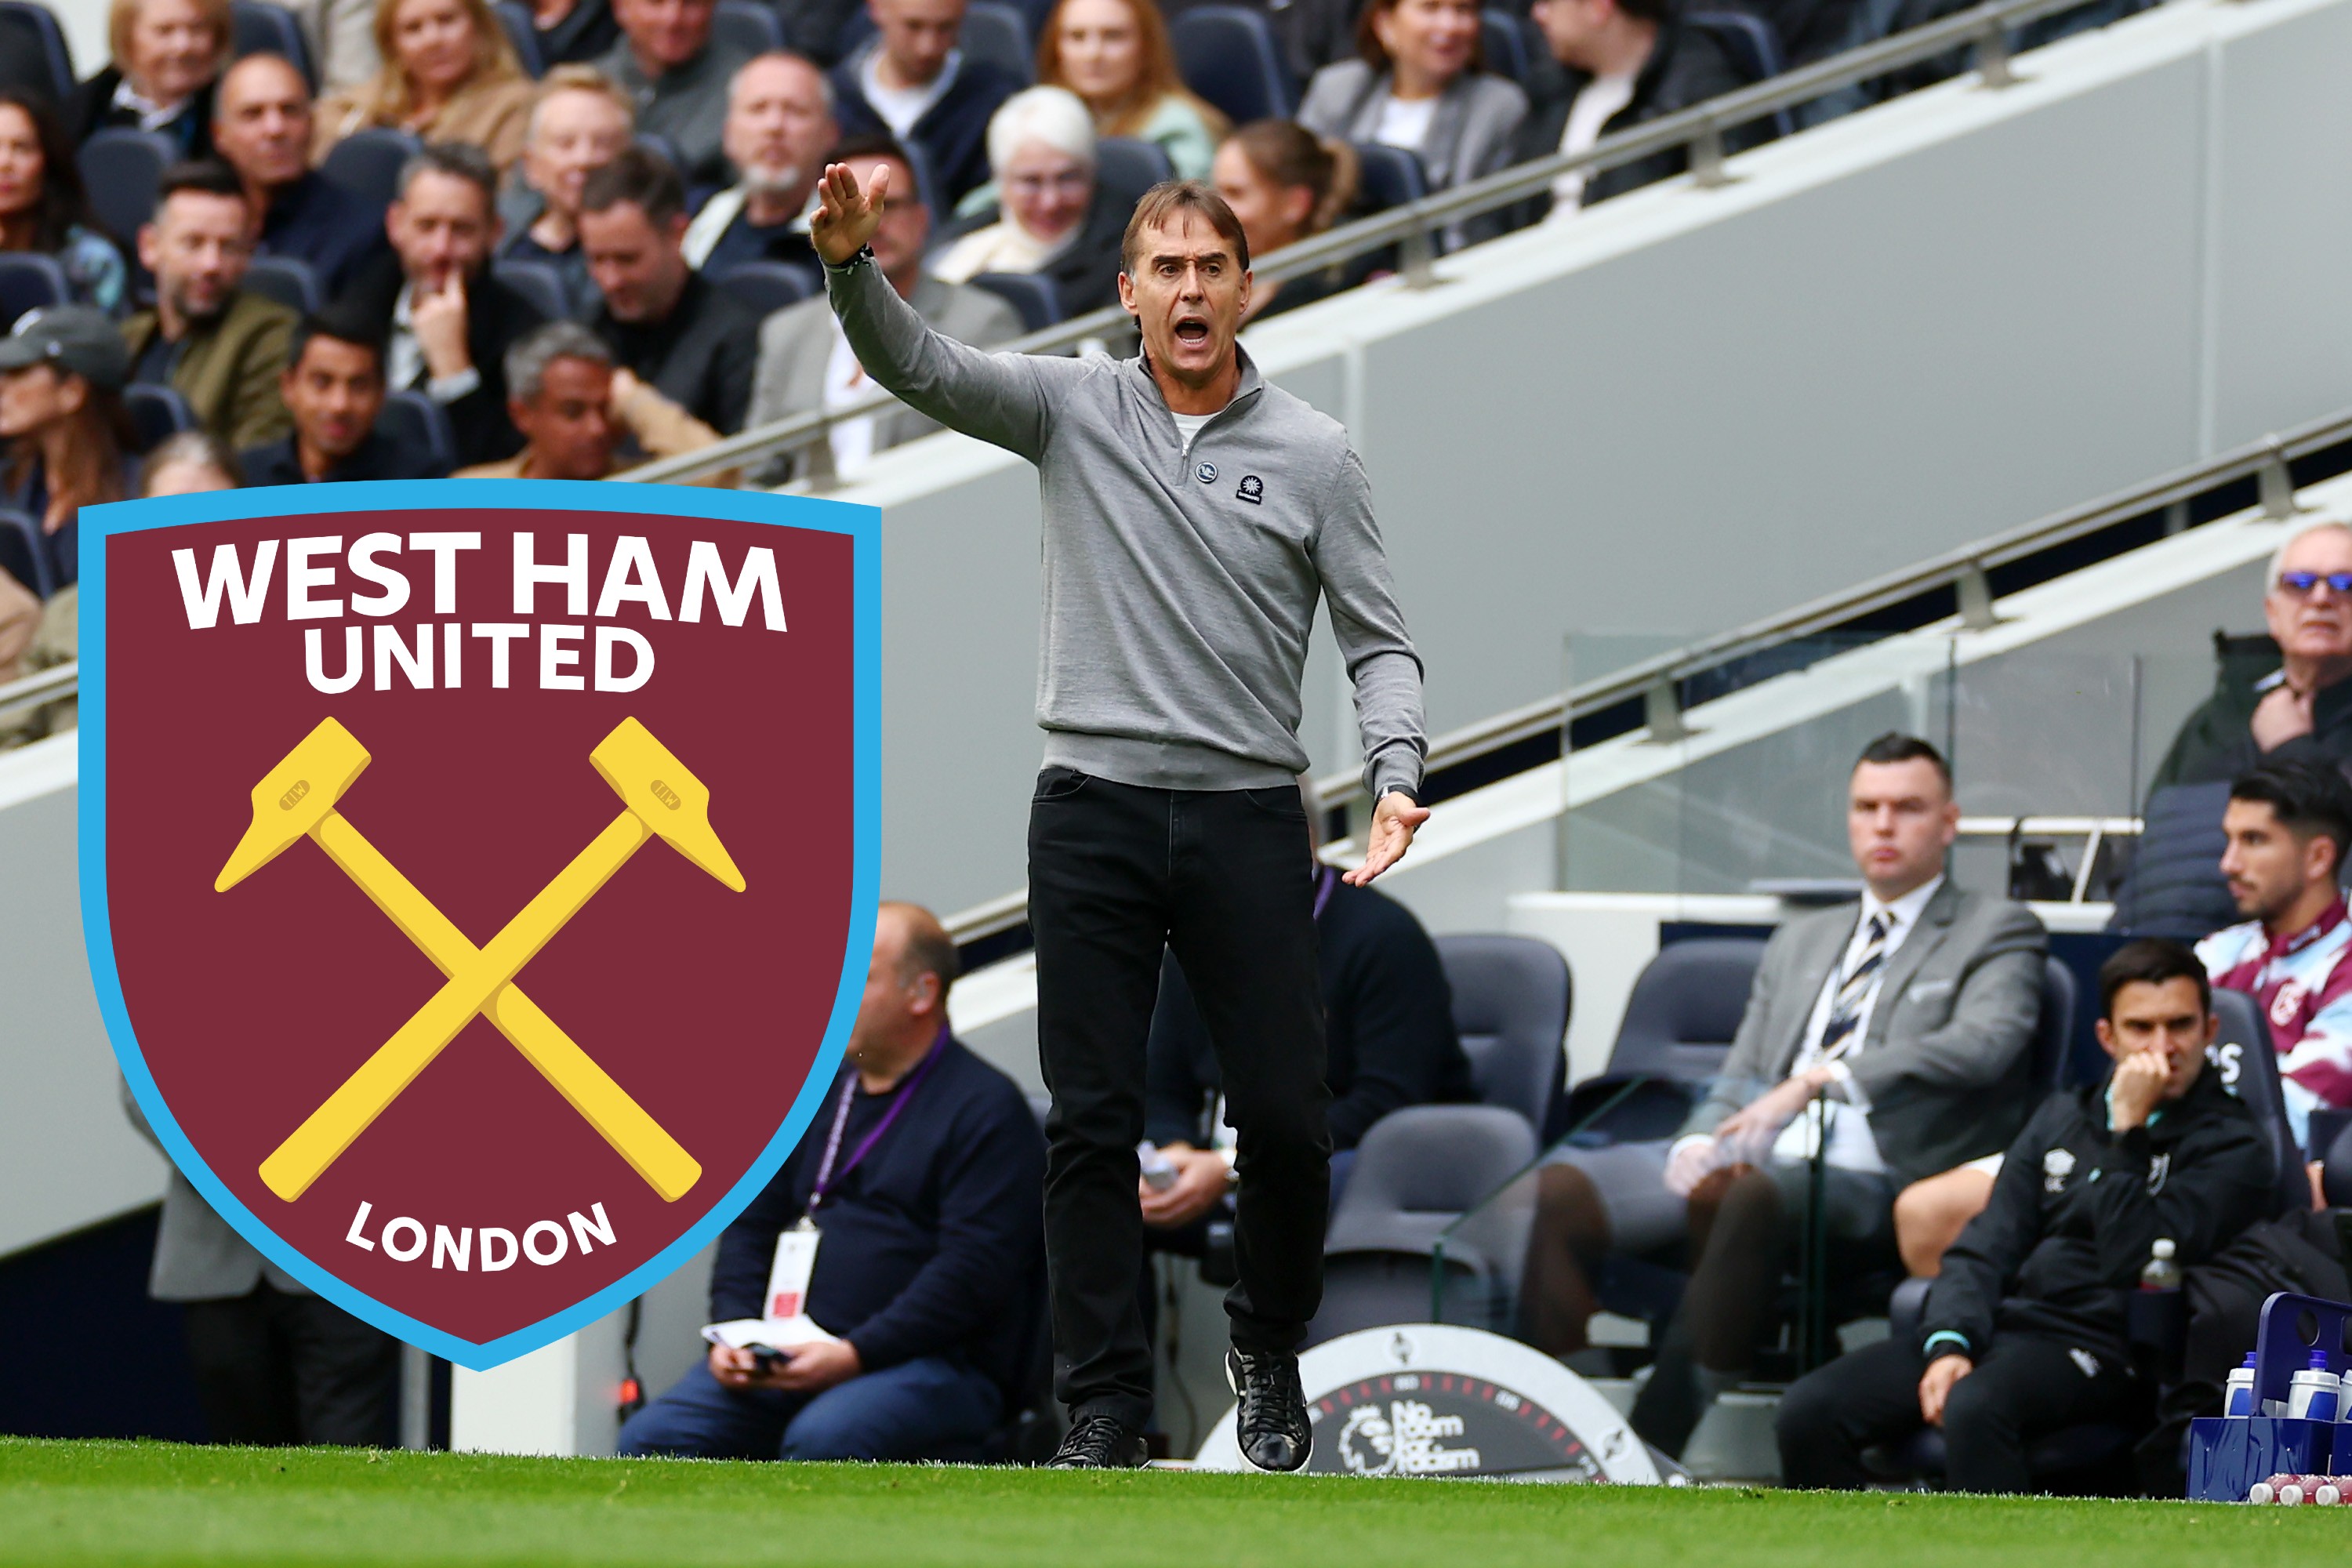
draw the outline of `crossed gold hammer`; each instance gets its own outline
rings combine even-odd
[[[698,1181],[700,1165],[513,982],[513,977],[646,841],[657,836],[732,890],[743,891],[745,879],[708,822],[709,790],[634,718],[625,719],[590,753],[593,765],[622,799],[624,810],[483,947],[478,948],[341,815],[336,805],[372,759],[348,730],[331,716],[322,721],[253,788],[251,823],[215,883],[225,892],[302,837],[310,837],[447,977],[446,983],[258,1167],[262,1180],[281,1200],[294,1202],[476,1015],[486,1016],[665,1200],[676,1200]]]

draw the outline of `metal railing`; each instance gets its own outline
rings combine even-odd
[[[1612,135],[1579,153],[1554,154],[1402,205],[1254,259],[1254,273],[1263,282],[1297,278],[1395,247],[1406,287],[1433,285],[1439,237],[1449,226],[1499,211],[1537,196],[1571,171],[1593,174],[1678,148],[1685,153],[1695,182],[1706,187],[1726,184],[1724,136],[1727,130],[1795,108],[1836,91],[1965,47],[1983,86],[2005,87],[2019,79],[2010,67],[2011,32],[2036,20],[2080,6],[2085,0],[1996,0]],[[614,478],[635,482],[674,482],[793,452],[823,439],[835,424],[897,407],[897,399],[879,392],[835,409],[816,410],[749,430],[697,451],[644,464]],[[1006,343],[1003,353],[1060,353],[1131,329],[1128,313],[1111,306]]]
[[[78,691],[79,665],[76,661],[62,664],[0,686],[0,721],[5,721],[21,712],[57,700],[74,697]]]

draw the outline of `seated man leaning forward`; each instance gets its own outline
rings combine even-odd
[[[1972,1492],[2019,1493],[2034,1489],[2025,1452],[2032,1438],[2069,1425],[2134,1418],[2147,1402],[2130,1361],[2128,1300],[2158,1238],[2171,1239],[2179,1263],[2195,1265],[2261,1217],[2269,1194],[2270,1156],[2252,1114],[2202,1068],[2216,1030],[2204,964],[2181,943],[2152,938],[2126,944],[2101,967],[2098,1040],[2116,1064],[2102,1083],[2050,1096],[2007,1153],[1990,1203],[1946,1254],[1916,1335],[1891,1338],[1842,1357],[1800,1380],[1782,1400],[1776,1424],[1786,1485],[1860,1489],[1871,1483],[1860,1454],[1932,1425],[1944,1430],[1950,1485]]]
[[[982,1441],[1024,1397],[1043,1333],[1043,1138],[1016,1085],[951,1037],[946,1019],[957,954],[936,918],[916,905],[882,905],[866,985],[838,1085],[799,1147],[768,1186],[722,1234],[710,1286],[714,1322],[760,1317],[780,1240],[814,1227],[818,1241],[805,1289],[807,1317],[835,1336],[769,1358],[714,1344],[705,1363],[625,1424],[618,1445],[623,1455],[816,1460],[909,1460],[946,1457]]]
[[[677,456],[718,443],[719,434],[614,363],[604,342],[576,321],[553,321],[538,327],[507,351],[503,374],[509,392],[508,416],[525,438],[524,449],[510,458],[457,470],[456,478],[604,479],[615,470],[615,453],[624,434],[630,435],[651,458]],[[723,488],[733,483],[735,469],[684,481]]]
[[[2032,1110],[2031,1049],[2048,938],[2023,906],[1955,888],[1943,865],[1958,824],[1947,763],[1927,742],[1890,732],[1866,746],[1851,776],[1847,821],[1851,847],[1866,885],[1863,902],[1792,918],[1768,944],[1726,1068],[1677,1140],[1570,1152],[1542,1172],[1527,1281],[1531,1339],[1555,1355],[1585,1348],[1587,1321],[1598,1306],[1591,1277],[1606,1254],[1658,1254],[1693,1268],[1689,1286],[1632,1415],[1636,1432],[1668,1453],[1678,1453],[1714,1397],[1746,1374],[1794,1249],[1809,1178],[1811,1100],[1826,1100],[1825,1201],[1832,1279],[1895,1264],[1891,1201],[1905,1182],[2001,1149]]]

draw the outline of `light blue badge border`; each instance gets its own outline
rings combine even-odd
[[[121,1069],[142,1112],[170,1157],[205,1200],[266,1258],[317,1294],[394,1336],[469,1370],[487,1370],[577,1331],[641,1295],[695,1256],[762,1190],[798,1143],[837,1074],[864,986],[877,912],[879,857],[880,512],[873,507],[822,499],[687,487],[578,481],[486,479],[333,483],[210,492],[87,507],[80,512],[79,858],[84,937],[99,1005]],[[223,1184],[195,1151],[156,1089],[129,1019],[116,967],[106,875],[106,542],[117,535],[199,523],[383,511],[437,511],[461,509],[630,513],[746,521],[847,535],[854,541],[854,853],[844,964],[829,1023],[813,1067],[781,1128],[739,1182],[684,1234],[631,1273],[564,1310],[488,1342],[467,1342],[394,1310],[337,1278],[284,1241]]]

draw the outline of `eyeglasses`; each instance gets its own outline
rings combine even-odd
[[[1009,187],[1024,195],[1038,195],[1049,191],[1074,194],[1085,191],[1091,182],[1091,173],[1083,169],[1066,171],[1048,175],[1032,174],[1013,175],[1003,183]]]
[[[2281,573],[2278,579],[2278,586],[2282,592],[2297,596],[2308,596],[2323,581],[2336,595],[2352,595],[2352,572],[2321,574],[2305,571],[2290,571]]]

